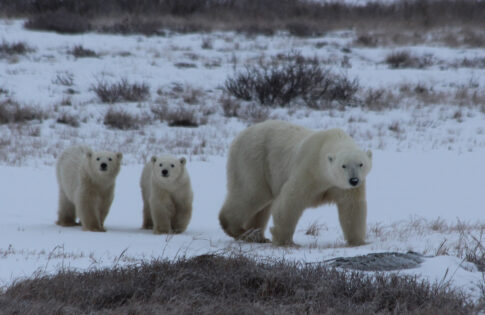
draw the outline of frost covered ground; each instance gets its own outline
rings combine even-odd
[[[485,171],[485,115],[479,98],[485,85],[485,67],[464,67],[462,61],[485,58],[485,49],[450,48],[437,46],[364,48],[354,45],[354,32],[335,32],[319,38],[301,39],[283,33],[270,37],[249,37],[231,32],[182,35],[172,34],[162,37],[104,35],[100,34],[66,35],[24,30],[21,20],[0,20],[0,39],[6,42],[23,41],[33,48],[27,55],[0,56],[0,97],[42,109],[45,113],[44,120],[0,125],[0,287],[39,273],[51,273],[62,268],[81,270],[124,264],[131,264],[150,259],[185,257],[207,253],[241,253],[260,258],[270,257],[314,263],[338,257],[389,251],[413,251],[428,256],[419,268],[399,271],[464,288],[475,300],[481,293],[482,273],[465,259],[467,250],[477,247],[483,251],[483,232],[485,228],[483,194]],[[376,111],[361,106],[315,110],[302,107],[267,109],[264,117],[287,120],[315,129],[341,127],[351,134],[363,148],[371,148],[374,153],[373,169],[368,179],[368,245],[348,248],[344,243],[335,207],[330,206],[307,210],[298,225],[294,238],[301,248],[275,248],[268,244],[256,245],[237,242],[225,235],[219,227],[217,216],[225,195],[225,165],[228,146],[235,135],[259,117],[253,114],[225,118],[221,105],[222,88],[227,77],[262,58],[298,49],[305,56],[317,56],[322,63],[359,81],[362,89],[380,89],[397,93],[406,86],[422,86],[434,96],[433,104],[426,98],[411,98],[401,101],[398,95],[390,101],[399,105]],[[55,159],[64,148],[74,144],[83,144],[124,152],[124,163],[117,181],[115,199],[106,222],[107,233],[83,233],[79,227],[63,228],[56,226],[57,189],[54,169]],[[174,236],[158,236],[140,229],[142,204],[138,183],[143,163],[150,155],[168,153],[186,156],[195,196],[193,217],[186,233]],[[103,104],[91,89],[100,81],[115,82],[123,78],[136,82],[145,82],[150,88],[150,98],[143,102]],[[196,128],[171,127],[150,117],[151,107],[160,103],[191,108],[207,122]],[[433,62],[423,69],[391,69],[383,60],[396,49],[405,49],[420,56],[429,55]],[[109,107],[122,109],[138,116],[141,122],[137,130],[110,129],[102,123]],[[77,44],[94,51],[99,56],[91,58],[75,58],[70,52]],[[58,123],[59,118],[68,112],[79,120],[78,128]]]

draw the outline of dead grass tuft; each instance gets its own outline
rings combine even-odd
[[[6,313],[47,313],[66,312],[74,314],[81,313],[162,313],[166,314],[195,313],[201,314],[220,313],[237,314],[241,313],[318,314],[393,313],[407,314],[424,313],[469,314],[475,311],[474,305],[468,302],[464,294],[442,285],[429,283],[415,277],[381,274],[371,276],[356,272],[346,272],[316,264],[308,265],[278,261],[257,262],[241,256],[228,258],[212,255],[203,255],[193,258],[174,261],[154,261],[136,266],[92,271],[84,273],[63,271],[52,277],[41,277],[16,283],[0,295],[0,309]]]
[[[7,99],[0,102],[0,124],[17,123],[24,123],[28,121],[37,120],[42,121],[47,115],[43,111],[32,106],[22,105],[15,101],[11,99]]]
[[[0,43],[0,58],[8,56],[19,55],[24,55],[28,53],[33,52],[36,50],[34,49],[24,42],[21,41],[15,42],[10,43],[4,40]]]
[[[76,45],[68,52],[72,55],[77,58],[94,57],[98,57],[97,53],[94,51],[93,50],[84,48],[82,45]]]
[[[130,113],[122,109],[115,109],[114,107],[110,107],[106,113],[104,119],[104,124],[112,128],[123,130],[134,130],[139,129],[141,124],[141,120],[139,116]]]
[[[109,83],[103,80],[99,80],[96,84],[92,85],[91,89],[95,92],[102,102],[108,103],[125,102],[137,102],[147,100],[150,96],[150,87],[145,83],[131,83],[125,78],[120,81],[116,83]]]

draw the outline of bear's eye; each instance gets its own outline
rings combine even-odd
[[[98,156],[96,160],[99,161],[100,159]]]
[[[109,158],[109,161],[112,161],[112,158]]]
[[[342,165],[342,169],[343,167],[345,170],[346,166],[347,165]]]
[[[159,167],[162,167],[164,165],[161,163],[160,162]]]
[[[363,163],[361,163],[360,162],[359,167],[363,167]]]
[[[171,164],[171,167],[174,168],[174,164]]]

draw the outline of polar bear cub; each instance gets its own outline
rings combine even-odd
[[[350,136],[340,129],[314,131],[282,121],[267,121],[252,126],[240,133],[231,144],[227,166],[227,180],[228,194],[219,215],[220,224],[227,234],[237,239],[255,242],[267,242],[264,234],[269,218],[272,214],[274,225],[271,229],[273,245],[293,245],[293,235],[300,216],[305,209],[327,203],[336,203],[341,227],[345,238],[349,245],[365,244],[367,206],[365,188],[366,177],[372,167],[372,153],[362,151]]]
[[[107,216],[114,197],[115,180],[119,172],[122,158],[122,153],[117,153],[106,151],[102,151],[96,152],[85,146],[75,146],[67,149],[60,155],[57,162],[56,169],[59,191],[58,219],[56,223],[62,226],[71,226],[78,225],[75,218],[79,218],[83,230],[105,232],[104,223]]]
[[[191,218],[192,210],[193,194],[190,179],[186,167],[186,158],[178,158],[168,155],[162,156],[153,156],[143,169],[140,183],[143,201],[143,221],[142,228],[147,229],[153,229],[153,234],[181,233],[186,230]]]

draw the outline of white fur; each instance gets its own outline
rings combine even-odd
[[[352,245],[364,244],[365,240],[367,208],[365,194],[365,179],[371,168],[371,152],[363,152],[345,132],[339,129],[333,129],[325,131],[314,131],[282,121],[268,121],[249,127],[238,135],[231,145],[227,167],[228,194],[219,215],[221,225],[228,235],[249,241],[265,242],[264,231],[271,214],[275,225],[271,229],[273,245],[293,245],[293,235],[298,221],[304,209],[335,201],[338,207],[340,222],[347,242]],[[348,182],[352,178],[359,180],[354,187]]]
[[[59,198],[58,219],[56,223],[63,226],[70,226],[77,225],[76,221],[76,217],[80,219],[83,230],[96,231],[105,231],[104,222],[109,210],[114,197],[115,180],[119,172],[122,158],[122,154],[105,151],[97,152],[93,152],[89,147],[81,146],[75,146],[67,149],[62,153],[57,162],[56,170],[59,187]],[[103,171],[101,165],[107,165]]]
[[[150,161],[146,164],[143,170],[140,182],[144,206],[143,207],[143,223],[142,228],[153,229],[153,233],[157,234],[168,233],[182,233],[187,227],[191,218],[192,210],[193,194],[189,176],[185,166],[186,159],[166,155],[157,157],[153,156]]]

